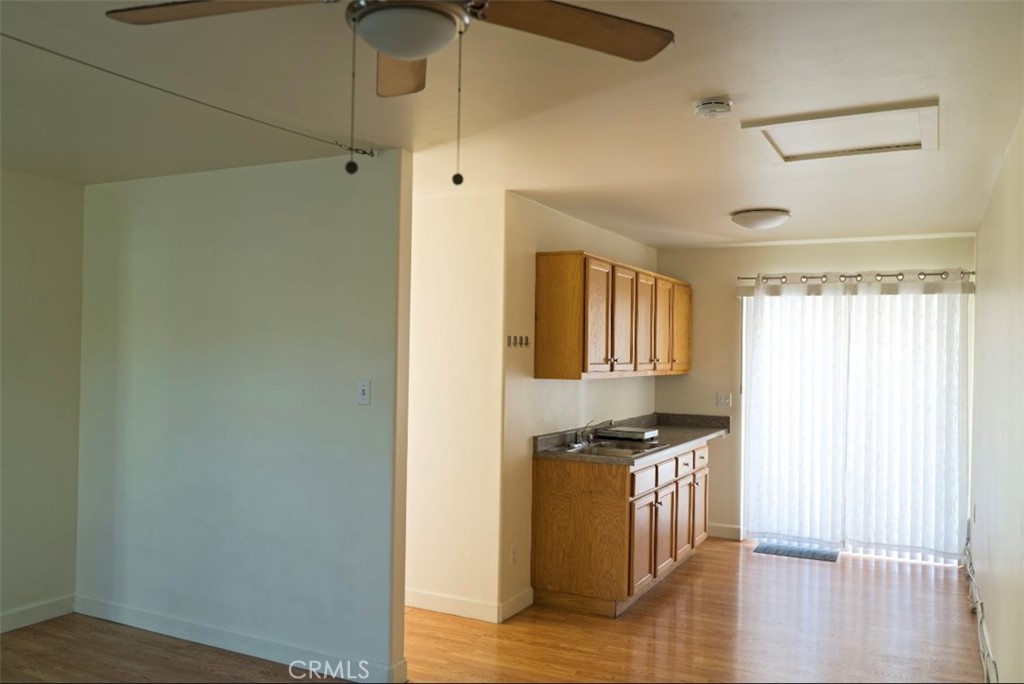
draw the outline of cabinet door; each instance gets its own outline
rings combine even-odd
[[[671,324],[673,282],[657,278],[655,290],[655,339],[654,370],[668,370],[671,366],[671,341],[672,337]]]
[[[657,491],[655,506],[655,577],[659,576],[673,565],[675,558],[674,538],[676,494],[676,485],[672,484]]]
[[[655,353],[654,345],[655,301],[655,279],[652,275],[641,273],[637,277],[636,318],[636,370],[653,370]]]
[[[708,537],[708,486],[709,480],[707,467],[694,473],[693,504],[693,543],[694,549]]]
[[[640,498],[633,502],[631,514],[632,522],[630,576],[630,595],[636,595],[654,579],[654,557],[656,496],[653,492],[648,495]]]
[[[680,479],[677,484],[676,505],[676,559],[680,560],[686,557],[693,549],[692,509],[694,498],[694,478],[691,474]]]
[[[672,351],[671,370],[680,373],[685,373],[690,370],[691,348],[692,292],[690,285],[675,283],[673,287],[672,328]]]
[[[586,261],[585,278],[585,286],[586,300],[584,310],[585,315],[584,328],[586,339],[584,365],[584,372],[608,372],[611,368],[611,320],[612,280],[611,265],[607,262],[588,257]]]
[[[635,369],[634,339],[635,301],[637,285],[637,271],[616,265],[613,270],[612,337],[612,370],[631,371]]]

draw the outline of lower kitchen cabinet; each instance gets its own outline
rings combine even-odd
[[[693,529],[692,525],[693,517],[694,485],[694,475],[686,475],[678,480],[676,498],[676,560],[684,560],[693,550]]]
[[[654,579],[655,571],[655,530],[657,529],[656,496],[652,493],[635,500],[632,504],[631,554],[630,585],[629,595],[633,595],[643,591]]]
[[[708,533],[708,469],[704,468],[694,473],[693,503],[692,508],[693,512],[692,533],[693,544],[695,548],[706,540]]]
[[[533,542],[531,575],[536,603],[618,617],[639,597],[684,562],[707,537],[707,448],[695,450],[662,455],[661,459],[642,467],[581,461],[538,458],[534,460]]]

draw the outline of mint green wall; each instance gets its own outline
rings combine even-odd
[[[393,633],[392,573],[405,561],[392,545],[399,301],[399,247],[408,192],[402,153],[389,152],[374,160],[361,160],[359,174],[348,176],[342,158],[260,166],[86,187],[77,611],[281,661],[303,659],[368,661],[372,679],[404,679],[400,634]],[[356,406],[356,380],[372,380],[372,405]]]
[[[75,549],[78,446],[80,332],[81,328],[83,186],[3,169],[0,179],[0,212],[2,295],[0,410],[2,433],[0,440],[0,490],[3,547],[0,556],[0,606],[3,631],[70,612],[75,588]]]

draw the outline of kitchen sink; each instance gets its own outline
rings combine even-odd
[[[599,441],[567,449],[571,453],[605,456],[619,456],[634,457],[660,448],[665,445],[655,442],[606,441]]]

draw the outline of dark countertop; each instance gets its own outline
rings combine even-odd
[[[649,415],[615,422],[615,425],[632,425],[646,427],[657,427],[660,432],[656,442],[664,446],[636,456],[617,456],[574,453],[566,450],[575,430],[570,430],[534,437],[535,450],[534,458],[577,461],[642,467],[658,462],[666,457],[692,450],[713,439],[729,434],[729,417],[707,416],[685,416],[677,414],[651,414]]]

